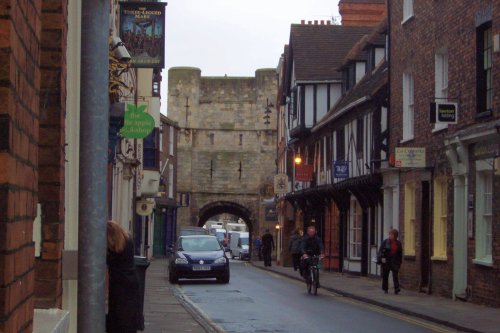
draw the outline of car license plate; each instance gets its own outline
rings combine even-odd
[[[211,266],[205,265],[196,265],[194,266],[193,267],[193,271],[209,271],[211,270]]]

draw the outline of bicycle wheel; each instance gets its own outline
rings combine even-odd
[[[318,269],[314,269],[313,277],[314,275],[312,286],[312,291],[315,296],[317,295],[318,286],[319,278],[319,273]]]

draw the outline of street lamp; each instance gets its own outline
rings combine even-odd
[[[301,154],[296,154],[294,158],[294,162],[296,165],[300,165],[302,163],[302,159],[300,155]]]

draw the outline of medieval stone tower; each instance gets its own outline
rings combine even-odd
[[[265,228],[274,228],[276,221],[274,210],[273,178],[276,168],[276,102],[277,82],[275,69],[263,69],[257,70],[254,77],[202,77],[200,69],[194,68],[178,67],[169,69],[168,86],[168,116],[179,124],[180,130],[178,145],[178,168],[177,185],[184,207],[179,207],[177,216],[178,226],[197,225],[201,226],[212,216],[223,213],[233,214],[245,220],[254,235],[261,234]]]

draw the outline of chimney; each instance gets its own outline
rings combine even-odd
[[[305,25],[305,20],[301,20],[301,25]]]
[[[347,3],[341,0],[339,3],[339,12],[342,18],[342,25],[349,26],[370,26],[374,27],[387,16],[387,7],[385,2],[369,3],[365,0],[351,0]]]
[[[322,19],[320,22],[321,25],[324,25],[325,23],[324,19],[323,21]]]
[[[318,20],[314,20],[314,25],[318,25]]]
[[[308,21],[308,25],[312,25],[312,21]]]
[[[331,21],[329,20],[327,20],[326,23],[327,25],[331,25]]]

